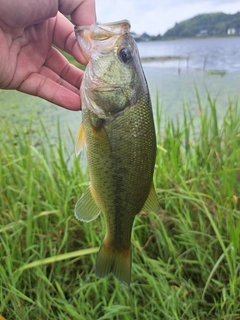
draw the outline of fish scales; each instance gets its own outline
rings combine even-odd
[[[126,28],[118,34],[109,35],[109,25],[103,25],[98,33],[116,39],[111,43],[99,48],[100,52],[93,48],[81,87],[82,107],[82,129],[84,133],[90,178],[90,187],[76,204],[75,214],[78,219],[84,221],[90,221],[97,217],[100,210],[103,214],[106,224],[106,235],[98,255],[96,265],[96,274],[102,278],[111,272],[124,283],[129,285],[131,273],[131,232],[135,216],[143,209],[155,211],[158,206],[158,201],[153,186],[153,175],[156,153],[156,140],[152,110],[148,87],[143,73],[135,43]],[[119,59],[119,47],[130,51],[135,61],[127,65]],[[90,38],[93,31],[91,48],[101,45],[95,43],[97,37],[92,28],[89,33],[85,32]],[[84,47],[82,31],[84,27],[80,27],[80,43]],[[119,28],[118,24],[126,24],[125,20],[115,25],[115,29]],[[92,208],[90,214],[86,213],[88,206]],[[130,55],[127,50],[122,57],[125,59],[125,53]]]
[[[94,190],[99,190],[97,194],[97,202],[103,213],[107,224],[107,235],[111,240],[112,246],[122,248],[129,247],[130,243],[130,232],[135,215],[140,212],[145,202],[152,183],[153,168],[154,164],[156,145],[154,135],[149,134],[149,127],[151,123],[151,118],[148,105],[149,105],[148,97],[142,97],[135,106],[126,110],[126,114],[119,117],[107,125],[102,127],[102,135],[91,126],[91,119],[89,110],[83,111],[83,119],[86,124],[86,139],[90,177],[91,184]]]

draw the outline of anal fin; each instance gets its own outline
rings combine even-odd
[[[76,218],[81,221],[88,222],[89,222],[97,218],[100,213],[100,211],[95,201],[91,191],[91,187],[89,186],[77,202],[75,206],[74,213]]]

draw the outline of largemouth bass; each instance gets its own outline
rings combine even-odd
[[[126,285],[130,285],[131,273],[131,233],[135,216],[142,210],[147,211],[157,211],[159,203],[153,185],[153,175],[156,153],[156,138],[151,104],[148,87],[141,64],[136,43],[130,33],[130,25],[128,20],[114,23],[81,27],[75,27],[75,33],[82,51],[89,61],[86,68],[80,91],[82,102],[82,123],[77,136],[76,151],[78,155],[85,143],[86,147],[90,178],[90,184],[76,204],[75,211],[76,218],[82,221],[93,221],[102,211],[106,224],[106,235],[98,253],[95,272],[98,277],[104,277],[111,272]]]

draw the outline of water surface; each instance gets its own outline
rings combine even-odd
[[[157,68],[178,68],[183,69],[190,68],[188,69],[213,70],[224,70],[228,72],[240,72],[240,37],[230,37],[228,38],[207,38],[183,39],[168,41],[140,42],[138,45],[141,57],[176,57],[176,60],[171,60],[163,62],[153,62],[152,65]],[[178,57],[184,58],[178,61]]]

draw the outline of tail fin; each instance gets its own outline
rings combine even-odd
[[[115,277],[117,278],[127,286],[131,285],[130,284],[131,276],[131,265],[132,261],[131,256],[131,245],[129,249],[120,251],[113,248],[110,248],[103,242],[99,251],[96,263],[96,276],[102,278],[106,276],[112,272]]]

